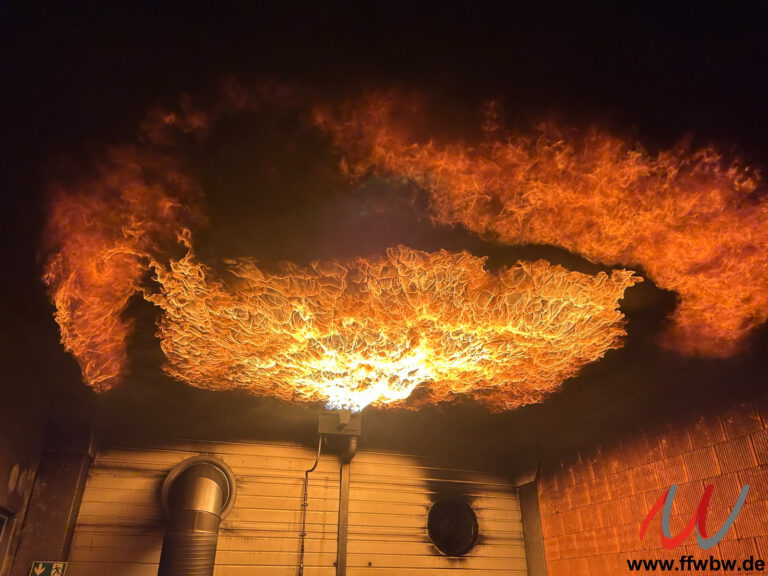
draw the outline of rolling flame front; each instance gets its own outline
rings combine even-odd
[[[625,329],[618,303],[626,289],[641,279],[625,269],[589,276],[541,261],[520,263],[493,273],[485,269],[484,260],[466,253],[424,252],[398,246],[379,257],[317,263],[304,267],[284,263],[279,273],[268,273],[249,259],[227,261],[215,271],[195,257],[189,228],[205,221],[198,208],[202,191],[175,152],[179,139],[191,134],[204,137],[220,115],[256,110],[262,101],[288,98],[282,90],[245,91],[233,84],[211,113],[203,112],[185,99],[179,112],[154,111],[143,126],[143,144],[113,149],[90,180],[55,190],[46,235],[50,253],[44,276],[54,301],[64,346],[79,361],[85,381],[98,392],[113,388],[125,374],[131,321],[123,316],[130,297],[138,292],[161,309],[158,332],[169,375],[194,386],[212,389],[240,389],[294,401],[322,401],[336,407],[360,409],[369,404],[415,407],[469,396],[502,411],[540,400],[583,367],[619,345]],[[608,265],[640,265],[659,286],[677,291],[681,298],[664,341],[678,351],[718,356],[735,353],[750,331],[768,318],[767,203],[759,193],[757,176],[746,168],[724,165],[712,150],[675,150],[651,156],[633,144],[598,132],[573,133],[549,126],[527,135],[504,132],[491,114],[487,117],[485,141],[473,147],[460,141],[420,139],[411,133],[411,102],[397,93],[364,98],[347,106],[314,109],[314,121],[346,156],[342,167],[355,176],[371,173],[412,180],[427,190],[436,222],[457,225],[508,244],[533,243],[557,245]],[[188,253],[180,259],[171,258],[180,238]]]
[[[461,140],[420,135],[412,127],[423,125],[429,107],[425,98],[400,92],[372,94],[341,106],[317,109],[316,123],[329,133],[346,158],[345,167],[356,177],[372,171],[383,176],[411,180],[427,190],[435,221],[445,224],[459,224],[480,235],[505,244],[541,244],[558,246],[605,265],[639,266],[659,287],[675,291],[680,299],[662,342],[679,353],[726,357],[740,351],[749,333],[768,319],[768,204],[757,173],[736,163],[727,164],[714,148],[691,150],[683,146],[651,155],[634,142],[595,130],[577,131],[546,123],[528,133],[503,129],[498,107],[490,106],[483,127],[486,137],[474,146]]]
[[[420,384],[419,396],[408,404],[412,407],[450,400],[459,394],[475,398],[500,411],[541,400],[586,363],[597,360],[624,335],[618,303],[626,288],[640,280],[625,270],[591,276],[541,262],[521,263],[493,274],[484,269],[484,260],[465,253],[427,253],[397,246],[387,251],[386,257],[345,262],[317,262],[306,268],[285,264],[280,274],[266,274],[251,260],[227,261],[227,281],[197,260],[192,252],[167,266],[154,263],[160,293],[146,296],[164,311],[158,328],[170,375],[195,386],[212,389],[242,389],[287,400],[323,401],[332,406],[358,410],[368,405],[402,404]]]

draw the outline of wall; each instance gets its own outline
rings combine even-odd
[[[37,387],[18,350],[18,344],[9,333],[4,333],[0,339],[0,364],[3,370],[3,380],[0,384],[0,508],[10,513],[12,519],[6,527],[4,535],[0,540],[0,576],[7,574],[14,551],[18,544],[20,528],[31,492],[42,451],[43,435],[48,413],[46,397]]]
[[[578,421],[547,440],[539,483],[543,536],[550,576],[611,575],[629,573],[627,559],[679,558],[686,553],[698,558],[742,559],[751,555],[768,560],[768,405],[761,384],[741,390],[731,382],[721,382],[718,390],[690,389],[677,400],[669,398],[674,385],[663,386],[643,398],[634,398]],[[672,483],[680,486],[674,504],[671,529],[674,535],[690,520],[708,483],[715,487],[706,522],[713,533],[730,513],[744,483],[750,486],[748,498],[732,529],[716,548],[701,552],[692,534],[677,550],[665,550],[660,543],[660,513],[652,522],[642,543],[639,537],[640,525],[651,507]]]
[[[19,526],[18,534],[19,542],[16,548],[10,576],[27,576],[36,560],[63,561],[67,558],[80,503],[90,465],[90,448],[91,432],[90,421],[61,419],[62,414],[50,417],[46,431],[43,452],[25,514],[23,524]]]
[[[69,573],[84,576],[108,573],[114,576],[155,576],[162,542],[163,518],[159,503],[159,486],[170,468],[183,459],[202,452],[221,458],[235,471],[239,489],[234,509],[221,525],[216,575],[233,576],[257,573],[263,576],[292,576],[297,570],[303,472],[314,460],[313,450],[296,445],[261,443],[216,443],[184,442],[160,447],[99,449],[89,475],[71,550]],[[502,478],[440,465],[420,458],[360,450],[351,464],[348,576],[418,576],[446,573],[469,576],[525,575],[524,549],[517,491]],[[310,479],[306,576],[329,576],[334,574],[338,493],[338,457],[324,455]],[[428,539],[425,520],[431,501],[439,494],[458,494],[468,499],[478,515],[480,542],[467,556],[457,560],[440,555]]]

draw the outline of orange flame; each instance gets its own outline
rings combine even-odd
[[[692,151],[683,147],[651,155],[636,144],[593,130],[579,133],[544,124],[529,135],[502,131],[494,109],[483,124],[487,137],[480,145],[417,138],[412,131],[414,112],[422,110],[422,100],[392,93],[372,96],[337,110],[327,109],[316,112],[316,123],[332,134],[335,143],[348,157],[343,165],[356,177],[370,171],[411,180],[428,190],[435,220],[445,224],[459,224],[478,234],[508,244],[546,244],[559,246],[606,265],[641,265],[656,285],[679,293],[679,304],[663,339],[665,344],[683,353],[725,357],[738,351],[749,332],[768,319],[768,200],[758,192],[759,177],[750,170],[735,164],[727,165],[713,148]]]
[[[160,293],[146,296],[165,311],[159,323],[159,337],[168,360],[166,370],[171,376],[195,386],[212,389],[243,389],[260,394],[270,394],[285,400],[323,401],[332,406],[358,410],[368,405],[401,404],[417,386],[424,385],[421,403],[447,401],[460,394],[478,398],[498,409],[509,409],[540,400],[586,364],[603,356],[624,335],[618,303],[625,289],[640,280],[625,270],[592,276],[553,266],[544,261],[521,263],[493,274],[484,269],[484,260],[465,253],[427,253],[401,247],[388,250],[386,257],[345,262],[316,262],[306,269],[287,263],[280,274],[266,274],[251,260],[227,261],[229,280],[223,280],[190,254],[166,267],[154,262]]]
[[[425,253],[402,247],[390,249],[385,257],[313,264],[306,268],[286,263],[279,274],[267,274],[249,260],[226,261],[227,275],[218,276],[194,257],[188,225],[202,222],[197,209],[200,190],[181,162],[167,151],[185,134],[204,135],[220,113],[255,108],[260,98],[230,87],[220,108],[208,114],[185,99],[181,112],[154,111],[143,127],[145,146],[113,149],[94,177],[76,187],[60,188],[54,198],[46,235],[53,251],[43,276],[53,296],[64,345],[79,361],[86,382],[99,392],[114,387],[127,367],[126,346],[132,323],[123,314],[131,296],[138,291],[162,310],[158,334],[167,359],[166,372],[189,385],[214,389],[243,389],[288,400],[324,401],[332,405],[359,409],[367,405],[402,405],[417,386],[421,392],[407,403],[412,407],[467,395],[502,410],[540,400],[583,367],[618,346],[624,331],[617,301],[639,279],[623,269],[594,276],[569,271],[545,262],[521,263],[493,274],[484,269],[484,260],[465,253]],[[179,237],[190,249],[180,261],[167,256]],[[154,270],[156,290],[143,281],[149,269]],[[264,100],[280,92],[268,86]]]
[[[126,352],[127,338],[131,330],[131,320],[121,317],[129,299],[137,290],[148,266],[147,256],[157,252],[163,243],[174,242],[182,222],[186,225],[201,218],[194,213],[195,200],[199,195],[198,187],[186,174],[178,161],[158,151],[153,153],[134,147],[125,147],[111,150],[106,161],[100,165],[96,177],[73,188],[60,187],[55,191],[47,226],[46,239],[53,251],[45,267],[44,280],[49,287],[55,306],[63,344],[78,360],[86,382],[98,391],[108,390],[118,382],[127,364]]]

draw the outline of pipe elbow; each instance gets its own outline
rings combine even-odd
[[[235,478],[224,463],[211,457],[202,456],[189,459],[176,466],[165,479],[162,489],[162,503],[168,517],[158,572],[159,576],[209,576],[213,574],[220,522],[231,509],[235,498]]]

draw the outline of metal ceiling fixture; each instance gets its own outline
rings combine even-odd
[[[346,563],[349,499],[350,462],[356,454],[358,443],[358,438],[361,432],[361,412],[354,412],[344,409],[337,409],[331,410],[325,409],[320,411],[318,426],[319,440],[317,456],[312,467],[306,470],[304,484],[300,556],[298,576],[302,576],[304,569],[304,543],[306,535],[306,518],[308,503],[308,494],[309,474],[315,470],[318,465],[321,449],[324,442],[331,451],[339,454],[340,470],[340,484],[337,541],[336,576],[346,576]]]

